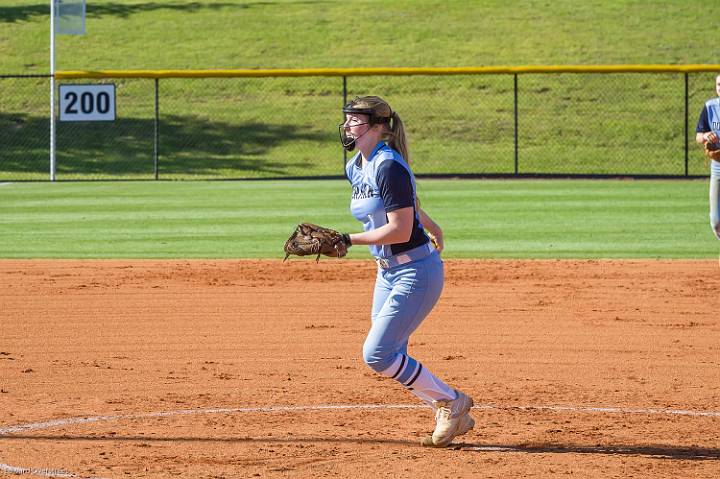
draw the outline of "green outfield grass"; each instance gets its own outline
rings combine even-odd
[[[669,63],[717,63],[716,51],[706,45],[716,32],[713,13],[707,0],[539,0],[354,0],[220,0],[214,1],[180,0],[153,1],[137,0],[88,0],[87,35],[58,37],[58,69],[257,68],[436,66],[557,64]],[[48,3],[31,0],[3,0],[0,6],[0,73],[44,73],[48,71]]]
[[[0,183],[0,258],[282,258],[282,244],[297,222],[309,221],[352,232],[360,229],[348,210],[348,184],[342,181],[183,182]],[[528,180],[506,181],[476,180],[420,180],[418,189],[425,208],[446,231],[446,258],[714,258],[719,246],[709,229],[707,215],[707,186],[705,181],[622,181]],[[365,247],[352,248],[350,258],[369,258]]]

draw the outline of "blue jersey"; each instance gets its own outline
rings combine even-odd
[[[718,97],[707,101],[701,112],[699,120],[696,129],[697,133],[713,132],[720,137],[720,97]],[[711,162],[711,171],[716,175],[720,175],[720,162],[714,161]],[[716,146],[720,147],[717,143]]]
[[[430,242],[421,225],[416,207],[416,188],[414,176],[402,156],[383,142],[379,142],[374,148],[365,167],[363,169],[361,153],[356,154],[346,165],[346,175],[352,186],[352,194],[350,206],[352,215],[363,224],[364,231],[370,231],[388,223],[386,213],[408,207],[413,207],[414,218],[411,236],[408,242],[389,245],[369,245],[370,253],[377,258],[388,258]]]

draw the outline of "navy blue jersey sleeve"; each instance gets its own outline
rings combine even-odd
[[[701,112],[696,129],[696,133],[703,133],[712,131],[712,129],[710,128],[708,116],[707,107],[704,106]]]
[[[378,168],[376,175],[376,180],[386,213],[396,210],[407,207],[414,206],[413,186],[410,174],[406,168],[397,161],[387,160],[382,163]]]

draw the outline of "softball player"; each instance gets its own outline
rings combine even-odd
[[[696,141],[701,144],[714,144],[715,147],[720,148],[720,74],[715,79],[716,92],[719,97],[708,100],[702,109],[696,129]],[[711,162],[711,171],[709,191],[710,215],[710,221],[712,229],[716,237],[720,240],[720,162],[713,160]]]
[[[425,439],[423,445],[446,446],[457,436],[464,434],[474,427],[474,419],[468,414],[474,402],[469,396],[448,386],[408,353],[408,339],[430,312],[440,297],[444,281],[444,272],[440,254],[443,247],[442,231],[418,205],[414,176],[409,166],[404,126],[399,116],[381,97],[368,96],[355,99],[344,107],[345,121],[339,127],[342,146],[349,151],[356,148],[360,151],[346,163],[346,175],[352,186],[350,209],[353,216],[363,224],[364,232],[344,236],[351,244],[368,246],[378,265],[371,317],[372,323],[363,348],[364,362],[376,372],[394,379],[435,410],[436,426],[431,440]],[[437,248],[432,245],[430,236],[434,238]]]

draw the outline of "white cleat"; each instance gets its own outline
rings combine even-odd
[[[450,444],[455,437],[465,434],[473,428],[475,423],[469,412],[474,403],[470,397],[459,391],[456,391],[457,397],[455,400],[449,400],[433,401],[433,405],[436,410],[436,427],[431,437],[424,438],[421,442],[422,446],[444,447]]]

